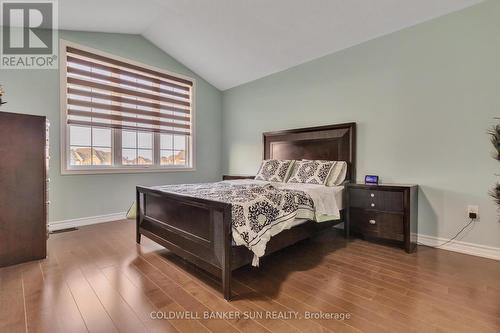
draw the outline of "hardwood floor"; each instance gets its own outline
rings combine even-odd
[[[347,245],[341,234],[333,230],[315,239],[303,242],[263,260],[259,269],[245,267],[235,272],[235,301],[227,302],[222,299],[220,283],[205,273],[184,262],[143,236],[143,245],[135,245],[135,225],[130,220],[83,227],[77,231],[50,235],[48,259],[0,269],[0,332],[227,332],[399,332],[408,331],[431,332],[500,332],[500,262],[423,247],[410,256],[401,250],[354,239]],[[317,318],[307,320],[303,317],[308,313],[318,315],[322,313],[349,313],[351,318],[344,320]],[[150,315],[172,315],[176,312],[199,317],[195,319],[172,318],[167,320],[153,320]],[[282,318],[293,310],[303,318]],[[204,314],[219,315],[219,319],[205,319]],[[244,315],[253,316],[247,320]]]

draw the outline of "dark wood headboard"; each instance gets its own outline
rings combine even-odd
[[[263,134],[264,151],[264,159],[290,159],[299,160],[303,159],[320,160],[327,160],[346,161],[348,164],[348,173],[346,179],[354,182],[356,179],[356,123],[341,124],[288,130],[272,132],[267,132]]]

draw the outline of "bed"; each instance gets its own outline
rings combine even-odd
[[[232,271],[250,263],[255,259],[253,253],[244,246],[235,246],[232,234],[232,204],[225,202],[164,191],[157,187],[136,186],[137,213],[136,222],[136,242],[140,243],[142,234],[200,268],[221,278],[223,294],[226,300],[231,300],[231,277]],[[303,159],[344,161],[348,164],[346,182],[355,180],[355,171],[356,123],[341,124],[263,133],[264,159],[299,160]],[[266,255],[285,248],[302,240],[309,238],[326,229],[344,223],[345,236],[349,237],[349,223],[346,210],[342,208],[338,219],[319,223],[312,221],[297,220],[294,226],[275,235],[268,242],[265,251]],[[233,177],[241,180],[246,177]]]

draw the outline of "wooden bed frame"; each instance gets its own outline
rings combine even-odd
[[[243,246],[232,245],[231,220],[231,204],[167,193],[147,187],[137,186],[136,193],[137,207],[136,232],[136,242],[140,243],[142,234],[160,244],[179,256],[199,267],[222,278],[223,296],[228,301],[231,297],[231,271],[252,262],[253,253]],[[346,161],[348,165],[347,181],[355,181],[356,123],[342,124],[263,133],[264,159],[305,159]],[[310,221],[284,231],[273,237],[267,244],[266,255],[289,246],[297,242],[311,237],[322,230],[344,222],[344,228],[347,238],[349,229],[348,220],[343,209],[340,220],[318,223]]]

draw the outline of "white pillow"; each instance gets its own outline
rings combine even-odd
[[[257,180],[261,180],[277,182],[286,182],[287,179],[293,167],[295,160],[263,160],[260,168],[255,178]]]
[[[345,181],[347,173],[347,162],[343,161],[336,161],[331,173],[330,174],[326,183],[326,186],[336,186],[340,185]]]
[[[312,184],[325,185],[335,163],[334,161],[305,160],[295,162],[294,169],[290,177],[287,182],[290,183],[303,183]]]

